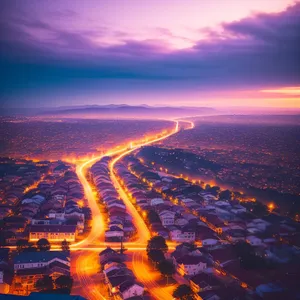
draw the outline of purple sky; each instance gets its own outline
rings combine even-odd
[[[132,0],[128,1],[120,0],[51,1],[41,0],[1,0],[0,5],[0,61],[2,86],[0,92],[2,106],[11,107],[26,107],[116,103],[162,105],[225,106],[255,106],[300,108],[300,102],[300,2],[285,0],[221,0]]]

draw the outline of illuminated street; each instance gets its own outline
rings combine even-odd
[[[73,271],[76,276],[76,287],[81,286],[84,294],[88,299],[105,299],[105,295],[102,295],[99,291],[96,273],[99,265],[97,261],[97,254],[107,246],[118,249],[119,246],[114,243],[104,243],[105,222],[98,206],[96,196],[91,186],[86,177],[86,173],[91,166],[105,156],[115,156],[110,166],[111,179],[117,191],[124,202],[127,210],[132,217],[138,232],[138,239],[133,242],[124,243],[125,248],[129,251],[133,251],[133,270],[137,277],[145,286],[156,299],[172,299],[171,293],[168,293],[166,287],[160,287],[153,279],[152,274],[145,272],[141,272],[146,266],[143,262],[143,256],[145,252],[147,242],[151,236],[150,232],[143,219],[136,210],[129,198],[121,186],[113,170],[115,163],[125,156],[139,148],[154,143],[161,141],[178,132],[179,128],[179,121],[175,121],[175,128],[170,132],[154,138],[149,138],[145,141],[139,142],[132,142],[130,149],[122,148],[115,151],[110,151],[100,156],[95,157],[77,166],[76,171],[79,178],[84,188],[85,195],[88,201],[88,204],[92,212],[92,223],[91,230],[87,237],[81,241],[71,245],[71,250],[82,250],[73,252],[76,258],[73,264]],[[190,128],[193,128],[193,122],[186,121],[191,124]],[[73,294],[79,293],[74,288]],[[174,243],[170,243],[170,250],[172,247]],[[157,277],[160,274],[156,271],[155,273]]]

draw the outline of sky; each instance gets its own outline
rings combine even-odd
[[[66,0],[62,1],[44,0],[0,0],[0,102],[1,107],[44,107],[101,104],[143,104],[154,105],[228,107],[259,107],[300,109],[300,2],[288,0],[170,0]]]

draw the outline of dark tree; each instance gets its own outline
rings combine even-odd
[[[61,242],[61,247],[62,251],[66,251],[65,252],[70,250],[70,246],[69,248],[70,243],[68,241],[64,240]]]
[[[210,193],[214,195],[214,196],[218,196],[218,195],[220,191],[220,187],[218,186],[211,186],[207,184],[205,187],[205,190]]]
[[[35,288],[39,291],[45,291],[52,290],[53,288],[53,282],[51,277],[47,275],[44,275],[43,278],[38,279],[35,284]]]
[[[197,246],[193,243],[184,242],[180,245],[184,247],[185,247],[191,251],[192,251],[196,250]]]
[[[166,259],[165,258],[164,254],[162,250],[150,250],[147,254],[149,259],[156,265],[162,261]]]
[[[51,246],[48,240],[44,238],[40,239],[39,239],[37,243],[37,247],[39,251],[49,251],[51,247]]]
[[[64,275],[63,275],[59,277],[55,280],[55,283],[56,287],[61,289],[65,288],[71,291],[73,285],[73,281],[72,277]]]
[[[191,286],[189,286],[185,284],[181,284],[174,290],[172,296],[177,299],[182,300],[186,300],[195,299],[194,294],[194,293],[190,287]]]
[[[37,252],[37,247],[33,245],[35,244],[31,243],[28,243],[28,247],[24,249],[23,248],[23,252]]]
[[[2,218],[0,221],[0,231],[4,230],[5,228],[5,222]]]
[[[166,243],[166,240],[161,236],[154,236],[148,241],[147,248],[147,253],[151,250],[160,250],[164,252],[164,253],[168,251],[168,247]]]
[[[17,252],[20,253],[24,251],[24,249],[28,248],[30,246],[28,241],[24,239],[21,239],[16,241]]]
[[[249,244],[245,242],[239,242],[233,246],[236,253],[239,258],[241,267],[245,269],[256,269],[263,268],[267,265],[266,264],[264,259],[256,255],[255,252],[254,248]]]
[[[86,222],[87,221],[92,219],[92,213],[90,208],[88,207],[84,207],[83,206],[82,211],[85,217]]]
[[[1,230],[0,231],[0,247],[7,245],[6,244],[6,232],[5,232]]]
[[[149,224],[158,223],[156,222],[161,222],[159,216],[156,211],[152,210],[150,210],[147,215],[147,219],[149,223]]]
[[[167,285],[168,283],[168,278],[173,275],[174,275],[176,271],[175,268],[174,264],[169,260],[164,260],[158,264],[158,269],[162,275],[166,277],[167,279]]]
[[[219,195],[219,199],[222,200],[232,200],[234,195],[230,190],[223,190],[225,191],[221,191]]]

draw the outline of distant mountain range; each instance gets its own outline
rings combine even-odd
[[[45,109],[38,113],[38,115],[60,117],[84,117],[88,118],[95,117],[126,117],[130,118],[134,117],[151,118],[163,118],[180,117],[202,115],[215,114],[216,110],[212,108],[206,107],[187,107],[183,106],[179,107],[172,107],[168,106],[162,107],[157,107],[145,105],[132,106],[124,104],[116,105],[113,104],[109,105],[95,105],[79,106],[61,107],[51,108]]]

